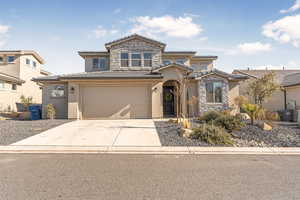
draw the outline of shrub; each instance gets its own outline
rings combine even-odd
[[[33,102],[33,98],[31,97],[26,97],[23,95],[21,95],[20,100],[21,100],[21,104],[23,105],[25,111],[28,111],[29,107]]]
[[[211,122],[213,120],[218,119],[216,118],[220,117],[224,115],[220,112],[216,111],[209,111],[205,113],[204,114],[204,115],[199,118],[199,120],[207,122]]]
[[[280,117],[278,113],[277,112],[265,111],[265,120],[275,121],[279,121],[280,119]]]
[[[224,128],[230,132],[234,131],[235,130],[239,130],[246,125],[244,121],[238,116],[232,116],[224,115],[217,118],[217,119],[213,121],[214,125],[223,127]]]
[[[263,117],[259,115],[262,115],[264,113],[262,108],[259,106],[255,104],[243,104],[242,107],[245,112],[250,116],[251,120],[251,124],[253,125],[254,123],[254,119],[257,119]]]
[[[228,112],[221,111],[221,112],[214,111],[210,111],[206,113],[199,119],[207,123],[216,125],[221,127],[224,128],[230,132],[231,132],[234,130],[238,130],[245,126],[245,124],[241,117],[239,116],[232,116],[228,114]]]
[[[230,134],[225,131],[226,130],[222,128],[211,124],[212,125],[205,124],[201,124],[198,128],[194,129],[193,128],[193,132],[190,136],[191,139],[197,139],[203,141],[207,143],[216,145],[217,144],[233,145],[233,142]]]
[[[54,104],[47,104],[46,109],[47,114],[47,118],[52,119],[54,119],[56,114],[56,111],[53,105]]]
[[[241,108],[243,104],[245,104],[249,103],[248,99],[244,96],[240,95],[242,96],[238,96],[234,99],[234,103]]]

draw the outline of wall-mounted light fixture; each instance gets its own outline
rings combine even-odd
[[[75,93],[75,89],[74,86],[71,86],[70,89],[70,93],[73,94]]]

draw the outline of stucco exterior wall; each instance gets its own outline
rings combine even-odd
[[[4,62],[0,63],[0,72],[2,72],[9,75],[17,77],[19,77],[20,73],[20,55],[8,54],[4,55],[0,54],[1,57],[3,57]],[[10,56],[15,56],[15,61],[12,63],[8,63],[7,61],[7,57]]]
[[[296,103],[296,110],[300,110],[300,86],[295,86],[297,87],[290,87],[286,88],[287,103],[294,102]]]
[[[192,81],[188,83],[187,91],[188,93],[187,110],[189,118],[190,117],[197,117],[199,114],[198,101],[199,103],[198,89],[198,85],[197,81]]]
[[[229,97],[228,99],[229,84],[227,79],[218,76],[212,75],[210,76],[204,77],[199,80],[198,83],[199,104],[199,113],[200,115],[208,111],[213,110],[221,110],[228,109],[229,107]],[[206,83],[210,81],[221,81],[222,83],[222,103],[208,103],[206,100]]]
[[[117,70],[151,70],[151,67],[121,67],[121,62],[120,58],[121,52],[127,52],[130,54],[134,52],[142,52],[140,53],[147,52],[152,53],[152,67],[156,67],[160,66],[161,60],[161,48],[150,43],[137,39],[132,39],[132,40],[119,44],[113,46],[110,50],[110,70],[114,71]],[[143,59],[142,61],[142,66],[143,64]],[[129,66],[131,65],[129,61]]]
[[[55,85],[60,85],[63,83],[54,83],[52,84],[47,84],[43,86],[43,90],[42,91],[43,93],[42,98],[43,96],[42,111],[42,117],[45,118],[47,117],[46,106],[49,104],[53,104],[54,107],[56,111],[56,118],[59,119],[64,119],[68,118],[68,84],[64,83],[63,84],[65,88],[65,96],[63,97],[51,97],[51,91],[54,89]]]
[[[0,111],[16,111],[16,102],[20,102],[19,101],[20,96],[18,91],[19,89],[18,85],[17,88],[17,90],[12,90],[12,84],[8,83],[5,83],[4,85],[4,89],[0,89]]]

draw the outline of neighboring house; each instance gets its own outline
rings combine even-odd
[[[57,118],[84,119],[91,119],[154,118],[158,118],[175,116],[177,111],[178,106],[177,101],[182,103],[182,109],[185,116],[193,116],[198,115],[206,111],[216,109],[226,109],[233,105],[233,98],[239,95],[238,91],[239,81],[247,78],[242,75],[233,75],[214,69],[213,62],[218,58],[215,56],[196,56],[194,51],[165,51],[166,44],[135,34],[105,44],[106,51],[80,51],[79,54],[85,61],[85,72],[79,73],[36,78],[35,80],[43,85],[43,104],[44,112],[46,104],[53,104],[57,112]],[[182,91],[180,97],[176,91],[178,85],[181,89],[178,91]]]
[[[39,85],[31,80],[31,79],[35,77],[46,76],[51,73],[42,70],[42,65],[44,64],[44,60],[34,51],[20,50],[15,51],[0,51],[0,111],[17,111],[17,103],[20,103],[20,98],[22,94],[26,97],[32,96],[34,103],[41,103],[42,97],[42,92]]]
[[[277,83],[281,86],[272,96],[263,103],[263,107],[271,111],[280,111],[288,108],[288,105],[296,101],[296,105],[300,108],[300,86],[299,88],[300,82],[300,75],[299,77],[300,70],[247,70],[233,70],[233,74],[245,75],[249,77],[249,79],[245,81],[240,84],[240,92],[239,90],[240,95],[246,96],[254,104],[254,99],[247,95],[247,88],[250,82],[257,78],[261,77],[265,74],[272,72],[276,73],[275,74],[275,79]]]

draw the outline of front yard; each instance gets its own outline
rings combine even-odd
[[[233,146],[242,147],[300,147],[300,127],[298,123],[286,122],[273,122],[274,128],[269,131],[265,131],[258,127],[247,122],[247,125],[239,130],[234,131],[231,133],[233,142],[234,142]],[[227,146],[225,145],[215,145],[209,144],[200,140],[192,139],[185,137],[181,136],[181,126],[175,123],[167,121],[157,121],[156,124],[157,130],[162,146]]]
[[[41,120],[31,121],[23,120],[25,121],[19,120],[0,120],[0,145],[8,145],[31,136],[35,135],[47,130],[63,124],[71,121],[69,120]]]

